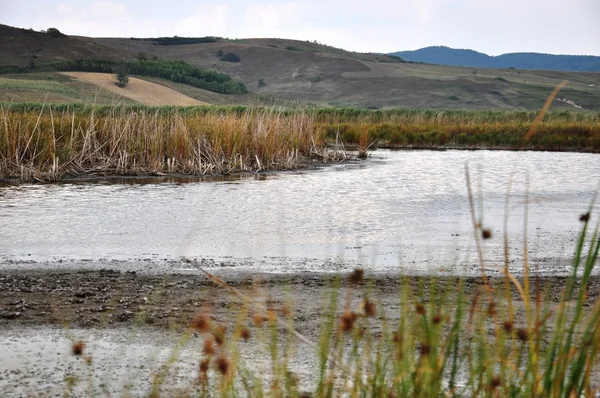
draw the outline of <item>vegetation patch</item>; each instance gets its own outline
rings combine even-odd
[[[75,96],[79,94],[77,91],[57,81],[47,80],[40,80],[18,79],[0,77],[0,89],[7,90],[24,90],[45,93],[52,93],[66,95],[73,95]]]
[[[52,64],[48,64],[34,69],[27,67],[6,67],[0,68],[0,73],[25,73],[33,71],[44,70],[108,73],[116,73],[118,69],[125,68],[129,74],[142,76],[155,77],[186,84],[199,88],[223,94],[245,94],[250,92],[244,83],[234,80],[227,74],[207,70],[188,64],[184,61],[174,60],[148,59],[139,55],[137,60],[118,63],[112,61],[83,59]]]
[[[228,62],[232,62],[236,63],[241,61],[241,59],[237,54],[230,52],[228,53],[227,53],[220,58],[221,61]]]

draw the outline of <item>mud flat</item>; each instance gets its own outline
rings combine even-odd
[[[134,271],[33,269],[0,271],[0,355],[0,391],[3,396],[20,396],[44,391],[51,395],[64,390],[66,378],[72,375],[85,376],[88,372],[83,359],[71,355],[72,341],[84,340],[93,361],[93,370],[90,383],[98,390],[110,393],[118,392],[135,378],[130,391],[134,394],[149,390],[152,375],[165,364],[176,346],[180,349],[169,387],[178,388],[197,377],[197,365],[201,357],[201,339],[193,334],[188,340],[183,337],[191,319],[196,315],[208,311],[213,319],[231,327],[242,306],[242,300],[207,279],[204,275],[185,273],[148,274]],[[318,341],[326,304],[334,289],[341,289],[340,314],[346,301],[356,308],[367,293],[373,301],[380,303],[391,325],[397,325],[400,316],[402,283],[398,274],[377,274],[367,279],[363,287],[353,288],[343,281],[341,287],[335,287],[333,274],[253,274],[240,272],[222,275],[227,283],[260,302],[280,308],[286,303],[291,303],[294,328],[312,341]],[[426,297],[433,282],[437,290],[444,289],[450,294],[441,310],[451,312],[456,301],[456,277],[413,277],[405,280],[410,290],[409,300],[417,300],[422,288]],[[291,366],[308,389],[314,376],[316,356],[310,348],[299,343]],[[262,347],[255,329],[250,341],[240,348],[242,358],[251,368],[270,367],[266,346]],[[542,276],[539,281],[543,292],[544,305],[551,308],[559,303],[566,279],[562,276]],[[482,280],[478,277],[462,277],[468,305],[483,287]],[[595,302],[600,294],[600,276],[593,276],[587,295],[588,306]],[[516,325],[524,324],[524,305],[515,293]],[[490,281],[501,297],[504,280],[493,276]],[[88,391],[81,389],[80,394],[85,397]]]

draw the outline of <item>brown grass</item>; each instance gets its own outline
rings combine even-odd
[[[172,89],[159,84],[129,76],[129,83],[124,88],[118,87],[115,83],[115,78],[114,74],[102,73],[80,72],[61,72],[61,74],[67,76],[94,84],[104,90],[133,100],[144,105],[159,106],[165,105],[186,106],[194,106],[206,104]]]
[[[0,106],[0,179],[14,177],[24,180],[57,180],[66,174],[77,175],[92,173],[109,174],[131,174],[161,172],[193,174],[231,173],[237,171],[254,171],[295,168],[305,158],[318,151],[323,142],[321,132],[308,114],[283,115],[268,111],[233,113],[210,112],[203,114],[182,114],[174,110],[128,110],[124,108],[115,108],[108,112],[98,113],[93,110],[79,112],[57,111],[47,106],[38,112],[22,112]]]

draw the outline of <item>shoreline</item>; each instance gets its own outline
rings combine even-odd
[[[131,271],[119,271],[111,269],[89,270],[48,270],[0,271],[0,330],[10,327],[21,326],[60,325],[66,322],[75,327],[112,327],[131,326],[142,313],[144,317],[143,325],[150,327],[172,327],[173,322],[183,326],[209,301],[218,310],[216,315],[224,317],[240,303],[240,299],[212,282],[204,274],[172,273],[152,275]],[[288,298],[303,304],[297,306],[299,328],[308,334],[314,334],[309,324],[301,321],[311,319],[316,322],[322,306],[336,286],[334,282],[336,275],[340,275],[343,289],[350,289],[345,280],[348,274],[312,274],[307,272],[284,275],[274,274],[231,273],[220,277],[232,286],[251,295],[261,291],[281,305]],[[367,293],[391,308],[397,308],[404,281],[411,287],[411,298],[417,299],[419,286],[423,286],[426,294],[430,283],[446,288],[451,296],[456,297],[456,281],[462,281],[466,296],[473,295],[483,288],[482,278],[478,276],[412,276],[389,273],[368,275],[363,288],[351,289],[363,295]],[[546,305],[555,305],[559,303],[562,290],[568,277],[543,275],[539,279]],[[592,304],[600,295],[600,275],[593,275],[589,284],[587,301]],[[490,283],[496,290],[503,289],[505,280],[503,276],[488,276]],[[513,299],[517,302],[522,301],[514,291]],[[522,281],[523,276],[516,276],[517,280]],[[532,295],[536,285],[532,282]]]

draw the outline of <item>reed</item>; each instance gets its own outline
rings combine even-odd
[[[119,107],[105,108],[83,107],[75,108],[42,106],[35,110],[22,106],[13,107],[1,106],[0,113],[0,178],[18,177],[22,179],[57,180],[66,175],[77,175],[93,173],[118,174],[129,174],[159,172],[198,174],[286,169],[300,166],[303,158],[309,156],[323,145],[322,133],[310,115],[300,113],[286,116],[271,110],[250,111],[245,110],[222,112],[218,109],[184,113],[169,108]]]

